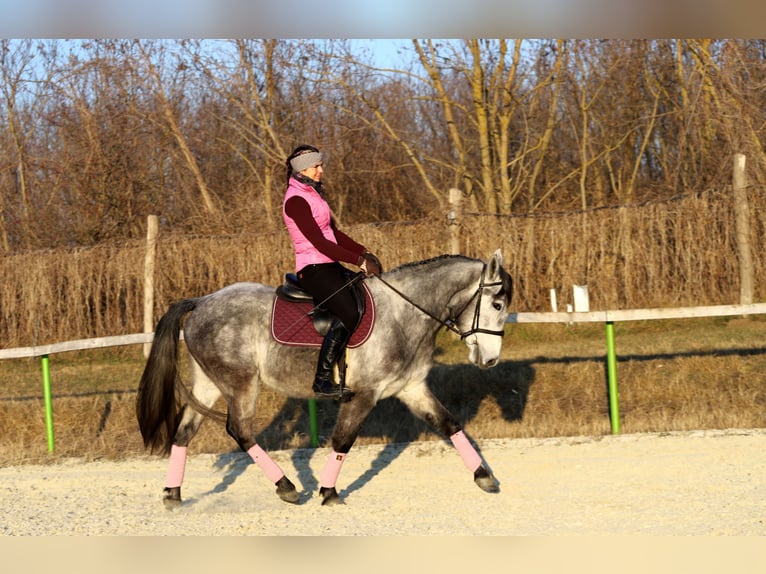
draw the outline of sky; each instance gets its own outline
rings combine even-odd
[[[369,50],[374,59],[374,63],[377,67],[386,68],[396,68],[401,62],[401,57],[397,50],[404,49],[411,49],[411,41],[407,39],[387,39],[376,38],[372,39],[354,39],[352,44],[360,49]]]
[[[0,0],[0,37],[75,38],[99,37],[192,38],[266,37],[272,38],[431,38],[504,37],[508,38],[577,37],[763,37],[766,5],[762,0],[386,0],[382,2],[363,0],[324,0],[319,3],[308,3],[304,0],[26,0]]]

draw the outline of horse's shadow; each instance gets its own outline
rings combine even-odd
[[[461,424],[465,425],[477,416],[483,402],[490,400],[495,402],[504,421],[517,421],[523,418],[529,390],[534,380],[535,372],[530,361],[502,361],[492,369],[480,370],[471,365],[455,365],[437,364],[430,372],[427,381],[432,391]],[[418,440],[425,433],[435,434],[432,428],[412,414],[406,406],[394,397],[380,401],[365,420],[359,435],[384,444],[369,468],[340,492],[344,497],[368,483],[406,449],[410,443]],[[288,399],[271,421],[255,438],[265,450],[291,450],[293,463],[297,471],[297,479],[302,488],[301,501],[311,497],[319,488],[318,479],[308,464],[317,451],[310,444],[311,419],[307,400]],[[252,462],[247,454],[238,451],[219,455],[215,466],[223,470],[223,479],[208,494],[224,492]],[[327,446],[338,414],[338,404],[333,401],[315,401],[315,418],[319,446]],[[295,436],[304,437],[305,446],[294,448]],[[461,463],[456,455],[456,465]]]

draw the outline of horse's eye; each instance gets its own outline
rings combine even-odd
[[[493,308],[497,311],[498,311],[502,310],[503,306],[501,303],[497,302],[496,302],[494,303],[493,304]]]

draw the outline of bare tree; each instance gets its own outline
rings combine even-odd
[[[264,218],[267,226],[275,225],[278,214],[278,193],[283,183],[281,178],[283,162],[288,153],[285,146],[289,144],[282,132],[286,116],[290,113],[283,96],[287,81],[281,74],[290,58],[292,49],[289,42],[274,40],[252,40],[238,39],[213,49],[204,42],[186,42],[185,49],[191,62],[200,69],[205,82],[205,89],[217,102],[207,101],[200,111],[208,116],[200,123],[216,127],[209,146],[221,145],[219,155],[228,154],[242,166],[240,170],[230,161],[223,161],[210,175],[220,182],[226,182],[235,189],[220,189],[221,197],[229,197],[223,208],[230,207],[229,219],[235,226],[255,225]]]
[[[690,42],[691,53],[700,68],[705,70],[704,90],[716,113],[715,117],[720,123],[720,128],[731,147],[732,153],[747,153],[761,168],[766,167],[766,153],[763,146],[763,139],[759,133],[764,125],[762,95],[766,87],[762,54],[758,55],[761,59],[752,59],[747,56],[748,46],[735,40],[728,40],[717,46],[718,54],[710,41],[700,41]]]
[[[763,182],[766,159],[763,149],[766,101],[766,43],[762,40],[507,40],[502,38],[453,40],[414,39],[406,50],[410,58],[397,69],[380,69],[345,40],[86,40],[70,41],[0,40],[0,250],[84,244],[140,235],[147,213],[160,213],[164,224],[180,230],[219,233],[279,227],[285,156],[298,143],[313,143],[328,151],[327,184],[336,214],[350,222],[419,218],[444,210],[450,187],[462,190],[469,210],[496,213],[578,210],[728,186],[733,152],[747,153],[750,181]]]
[[[10,195],[0,193],[0,245],[4,254],[11,250],[11,233],[15,236],[23,248],[28,245],[28,241],[33,234],[31,194],[29,140],[34,135],[32,127],[28,122],[31,118],[23,112],[25,108],[33,108],[40,103],[35,101],[35,90],[28,89],[33,82],[34,43],[30,40],[13,41],[6,39],[0,39],[0,97],[2,97],[5,120],[3,128],[4,154],[5,158],[0,166],[0,175],[14,194]],[[12,218],[19,222],[18,232],[9,232],[8,225]]]
[[[171,101],[168,91],[169,89],[177,103],[184,95],[183,84],[176,80],[183,80],[183,73],[187,67],[186,63],[179,59],[175,66],[163,63],[161,58],[166,52],[150,49],[153,43],[136,40],[135,46],[141,58],[136,64],[141,66],[149,89],[155,96],[167,128],[176,142],[187,165],[193,176],[205,211],[207,215],[215,215],[219,210],[214,201],[213,193],[209,190],[201,168],[182,129],[175,107]]]

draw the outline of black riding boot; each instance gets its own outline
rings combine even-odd
[[[339,319],[335,319],[325,337],[320,349],[315,379],[313,386],[313,390],[317,398],[349,399],[354,393],[342,384],[337,386],[333,379],[333,368],[338,361],[345,349],[351,334]]]

